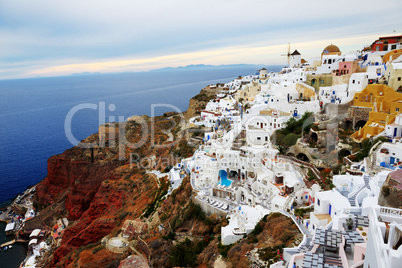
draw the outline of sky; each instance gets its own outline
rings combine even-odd
[[[177,0],[113,0],[66,0],[0,0],[0,79],[11,79],[68,75],[76,73],[89,72],[107,73],[111,72],[144,71],[158,68],[184,66],[192,64],[247,64],[286,65],[287,61],[281,54],[287,53],[289,42],[292,50],[297,49],[305,59],[319,56],[325,46],[335,44],[345,53],[358,50],[371,43],[380,36],[402,34],[402,1],[398,0],[352,0],[324,1],[220,0],[187,1]]]

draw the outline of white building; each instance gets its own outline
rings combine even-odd
[[[339,62],[345,62],[354,61],[357,59],[357,55],[355,54],[341,55],[327,55],[323,54],[322,57],[321,62],[321,66],[318,66],[316,72],[315,70],[315,74],[329,74],[333,72],[334,70],[338,70],[339,68]]]
[[[376,206],[371,208],[369,216],[369,228],[368,237],[365,255],[364,268],[380,267],[393,268],[397,268],[401,267],[402,259],[402,248],[401,244],[402,238],[402,210],[394,208]]]
[[[332,220],[333,224],[333,228],[340,229],[341,223],[341,217],[344,217],[344,214],[350,212],[351,206],[348,199],[339,192],[335,190],[329,190],[331,191],[318,192],[316,195],[314,207],[314,212],[310,212],[310,223],[308,227],[310,232],[314,232],[318,228],[327,226]]]
[[[386,125],[385,130],[385,135],[390,138],[402,137],[402,114],[397,114],[394,122]]]
[[[397,141],[395,139],[393,143],[383,143],[380,148],[376,152],[375,160],[375,165],[379,167],[382,167],[390,169],[398,169],[401,164],[402,160],[402,145],[401,141]]]
[[[229,225],[221,228],[221,237],[223,245],[228,245],[236,242],[244,237],[244,235],[249,234],[255,227],[258,222],[266,215],[270,213],[269,210],[259,205],[251,207],[252,206],[239,206],[234,213],[228,215],[229,218],[230,216]]]

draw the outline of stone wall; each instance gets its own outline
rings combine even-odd
[[[197,198],[194,198],[194,203],[200,205],[203,211],[208,215],[216,214],[222,217],[226,217],[227,213],[215,207],[209,205],[203,201]]]
[[[352,122],[353,126],[354,127],[358,121],[362,120],[367,121],[368,121],[369,117],[369,113],[371,112],[371,108],[367,107],[365,107],[351,106],[350,108],[349,106],[347,117],[344,121],[348,121]]]

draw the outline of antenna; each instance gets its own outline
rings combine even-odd
[[[290,43],[288,43],[288,50],[287,54],[281,54],[281,56],[287,56],[288,66],[289,68],[290,66],[289,67],[290,63],[290,54],[291,56],[290,51]]]

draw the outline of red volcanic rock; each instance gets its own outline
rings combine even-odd
[[[66,153],[50,157],[48,161],[48,176],[37,186],[38,200],[39,205],[47,205],[54,202],[58,202],[61,198],[65,198],[65,206],[69,214],[69,219],[72,220],[78,219],[82,214],[88,208],[102,181],[106,179],[110,171],[114,169],[117,165],[112,162],[98,162],[92,163],[88,161],[74,159]]]
[[[85,175],[85,167],[89,164],[84,161],[74,161],[68,156],[63,154],[53,156],[48,159],[48,175],[43,181],[38,184],[37,188],[38,200],[40,205],[46,205],[52,203],[58,199],[64,191],[68,190],[74,183],[77,177]]]

